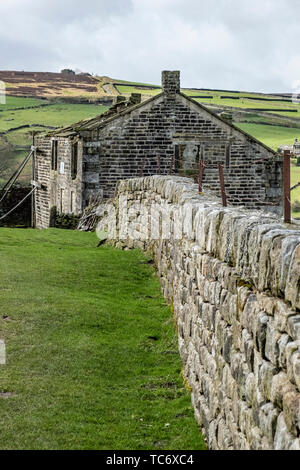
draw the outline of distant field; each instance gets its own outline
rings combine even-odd
[[[1,338],[6,341],[7,364],[1,367],[1,393],[7,393],[7,399],[0,398],[1,449],[77,450],[124,449],[152,450],[156,453],[161,449],[194,450],[207,449],[195,419],[189,391],[185,387],[181,372],[182,366],[178,350],[176,329],[170,308],[162,297],[158,279],[144,254],[138,250],[124,251],[108,247],[97,248],[98,239],[94,233],[65,230],[34,230],[0,229],[1,268],[0,272],[1,290],[1,313],[0,318]]]
[[[294,121],[286,120],[288,119],[283,119],[280,115],[273,116],[264,116],[259,113],[259,112],[250,113],[250,112],[242,116],[238,122],[245,123],[243,122],[262,124],[272,125],[276,127],[279,126],[285,127],[296,128],[300,129],[300,120],[299,123],[298,123],[293,120]],[[286,118],[286,114],[285,117]]]
[[[258,109],[262,111],[276,113],[274,114],[285,115],[290,114],[292,118],[300,118],[300,105],[296,104],[284,102],[275,102],[273,101],[267,102],[250,100],[246,98],[241,99],[237,100],[233,99],[223,99],[217,96],[212,99],[205,99],[205,102],[199,98],[194,98],[198,101],[208,105],[210,104],[224,106],[236,107],[244,109],[250,109],[254,110]],[[294,110],[297,112],[290,112],[290,110]],[[193,97],[192,95],[189,96]]]
[[[10,161],[11,172],[13,172],[20,161],[24,159],[32,143],[32,138],[31,136],[33,131],[46,131],[47,129],[40,126],[60,127],[71,124],[81,120],[91,118],[101,114],[108,109],[106,106],[90,104],[50,104],[49,106],[37,107],[41,104],[48,103],[44,100],[39,100],[27,98],[15,97],[7,97],[7,101],[6,105],[0,105],[0,133],[4,133],[8,143],[13,145],[13,149],[8,150],[3,141],[0,150],[0,157],[6,154]],[[18,181],[22,182],[30,181],[31,173],[31,167],[29,163]],[[9,130],[26,125],[31,126],[19,130],[9,131]],[[29,109],[15,109],[25,107]],[[30,108],[30,106],[38,106],[34,108]]]
[[[10,96],[6,96],[6,105],[0,104],[0,111],[24,107],[38,106],[47,104],[48,102],[45,100],[33,98],[19,97]]]
[[[293,166],[291,170],[291,184],[292,186],[300,182],[300,167]],[[291,192],[291,200],[293,204],[297,200],[300,204],[300,187],[297,188]],[[292,216],[298,218],[300,217],[300,212],[292,212]]]
[[[294,128],[288,128],[276,126],[262,125],[256,124],[236,123],[235,125],[247,132],[254,137],[270,147],[275,150],[282,144],[293,144],[296,137],[300,138],[300,129]],[[291,186],[295,185],[296,183],[300,182],[300,168],[293,165],[291,168]],[[296,200],[300,202],[300,186],[291,192],[291,200],[293,204]],[[294,217],[300,217],[300,213],[293,212],[292,215]]]
[[[276,151],[280,145],[285,144],[289,145],[294,143],[295,138],[300,138],[300,128],[290,128],[277,126],[256,124],[248,123],[235,123],[236,126],[245,131],[271,148]]]
[[[52,105],[40,108],[35,108],[26,110],[11,111],[7,111],[4,109],[0,116],[0,132],[26,124],[37,124],[47,125],[55,127],[58,127],[70,124],[80,120],[96,116],[96,115],[101,114],[108,108],[102,105],[82,104],[52,104]]]

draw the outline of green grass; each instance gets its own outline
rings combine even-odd
[[[299,118],[300,116],[298,115],[300,108],[300,106],[296,104],[284,102],[272,102],[274,101],[267,102],[250,100],[246,98],[238,99],[240,100],[228,99],[222,99],[216,95],[214,98],[205,99],[205,103],[209,105],[210,104],[225,106],[235,107],[247,109],[255,109],[259,108],[261,111],[270,112],[265,110],[271,109],[282,110],[280,111],[269,111],[273,114],[288,116],[292,118]],[[290,113],[286,111],[292,109],[297,110],[297,113]],[[201,98],[197,99],[196,97],[196,101],[202,102]]]
[[[235,107],[247,109],[252,108],[259,108],[263,113],[266,109],[275,108],[280,110],[270,113],[287,117],[294,119],[300,119],[300,104],[295,104],[290,102],[280,101],[259,101],[248,99],[255,96],[260,98],[264,97],[256,93],[238,92],[227,92],[212,90],[190,90],[182,89],[181,91],[192,98],[197,95],[212,96],[214,97],[206,99],[198,98],[194,99],[202,104],[236,108]],[[227,100],[220,97],[223,96],[234,96],[241,98],[237,100],[228,98]],[[290,109],[294,109],[298,111],[295,113],[290,113],[286,111]],[[270,99],[275,98],[270,95],[263,96]],[[266,111],[267,113],[271,112]]]
[[[253,123],[271,125],[275,126],[295,128],[300,129],[300,121],[298,125],[298,123],[294,121],[291,121],[291,117],[289,120],[285,119],[278,115],[274,116],[269,115],[267,118],[267,116],[263,116],[259,114],[253,114],[249,112],[243,116],[241,116],[238,120],[238,122],[245,123]]]
[[[139,86],[139,85],[152,87],[155,86],[161,86],[159,85],[158,85],[140,82],[133,82],[125,80],[114,79],[112,83],[120,83],[126,85],[134,85]]]
[[[171,312],[160,293],[159,282],[145,255],[139,251],[120,251],[110,247],[96,248],[97,240],[95,234],[51,229],[46,231],[7,229],[0,229],[1,277],[0,337],[6,340],[7,364],[0,366],[0,392],[12,394],[8,399],[0,398],[0,449],[204,449],[204,443],[193,415],[189,393],[184,387],[181,375],[181,363],[177,350],[177,337]]]
[[[161,93],[162,90],[160,89],[146,89],[136,88],[129,86],[123,85],[119,85],[121,86],[116,86],[117,91],[122,94],[140,93],[143,95],[149,95],[154,96],[160,93]]]
[[[39,106],[43,104],[46,104],[47,102],[46,100],[31,98],[22,97],[6,96],[6,104],[0,104],[0,111],[4,110],[19,108],[24,107]]]
[[[300,136],[300,128],[292,128],[276,126],[255,124],[249,123],[235,123],[236,126],[245,131],[271,148],[276,151],[280,145],[285,144],[289,145],[294,143],[296,137],[299,138]]]

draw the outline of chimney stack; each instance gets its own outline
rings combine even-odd
[[[141,93],[131,93],[131,95],[129,99],[130,104],[133,105],[140,104],[141,102]]]
[[[162,74],[162,89],[168,98],[174,99],[176,94],[176,93],[180,92],[180,71],[163,71]]]

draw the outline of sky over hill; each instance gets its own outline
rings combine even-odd
[[[213,0],[87,0],[64,0],[12,0],[0,3],[1,28],[0,32],[1,50],[1,69],[36,71],[40,70],[56,72],[66,67],[92,73],[143,82],[159,83],[161,69],[180,69],[182,73],[182,86],[247,90],[271,92],[293,92],[293,87],[300,84],[300,55],[298,46],[300,39],[299,19],[300,15],[300,4],[298,0]]]

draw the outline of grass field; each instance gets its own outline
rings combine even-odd
[[[5,110],[19,108],[24,107],[39,106],[45,104],[47,104],[47,102],[48,101],[39,99],[22,97],[6,96],[6,104],[0,104],[0,111]]]
[[[276,151],[280,145],[285,144],[289,145],[294,143],[295,138],[300,138],[300,128],[293,128],[283,127],[277,126],[247,123],[235,123],[236,126],[245,131],[254,137],[270,147]]]
[[[282,144],[286,144],[288,145],[293,144],[296,137],[299,139],[300,135],[300,129],[296,128],[290,128],[277,126],[263,125],[259,124],[239,123],[235,123],[236,126],[247,132],[254,137],[270,147],[275,150]],[[296,167],[294,163],[291,167],[291,184],[292,186],[300,181],[300,167]],[[296,201],[300,201],[300,186],[291,192],[291,198],[292,204]],[[297,218],[300,217],[300,213],[292,212],[292,216]]]
[[[138,251],[121,251],[108,247],[96,248],[97,240],[95,234],[51,229],[46,231],[6,229],[0,229],[1,273],[0,339],[5,339],[8,363],[0,366],[0,449],[9,449],[204,449],[204,444],[194,418],[189,393],[184,387],[177,345],[177,336],[170,308],[165,303],[160,293],[159,281],[144,255]]]
[[[208,105],[210,104],[223,106],[236,107],[246,109],[260,109],[261,111],[270,112],[280,115],[288,116],[299,119],[300,117],[300,106],[297,104],[282,102],[264,102],[249,100],[245,98],[237,100],[222,99],[217,96],[211,99],[207,99],[195,98],[197,102],[198,101]],[[287,112],[291,109],[298,111],[296,112]],[[276,111],[267,111],[270,109],[276,109]]]

